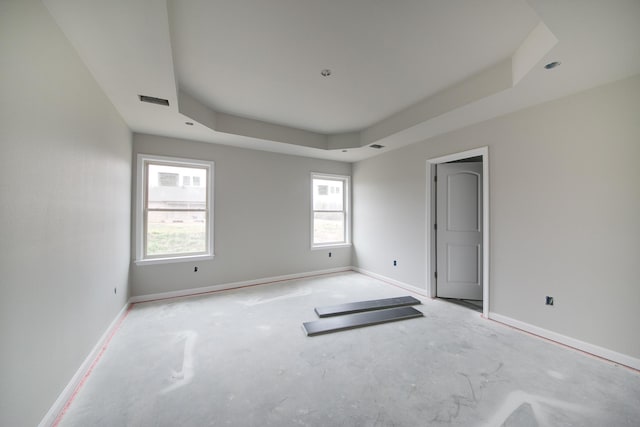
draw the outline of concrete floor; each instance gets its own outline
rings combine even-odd
[[[640,426],[640,373],[482,319],[476,311],[440,300],[426,300],[418,307],[426,317],[308,338],[301,330],[302,322],[316,319],[313,307],[353,301],[407,295],[406,291],[357,273],[346,273],[194,297],[138,304],[134,306],[97,366],[63,417],[60,426],[437,426]]]

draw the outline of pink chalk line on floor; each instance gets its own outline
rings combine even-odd
[[[102,346],[99,352],[82,378],[76,387],[73,393],[64,406],[56,418],[51,427],[57,427],[81,389],[106,351],[111,341],[116,333],[119,329],[131,310],[133,304],[130,304],[123,316],[119,319],[117,323]]]

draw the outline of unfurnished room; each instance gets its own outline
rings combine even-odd
[[[13,427],[128,426],[640,426],[640,115],[640,0],[322,0],[0,0],[0,425]]]

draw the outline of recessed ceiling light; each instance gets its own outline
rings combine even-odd
[[[373,144],[368,147],[376,149],[380,149],[384,148],[384,146],[379,144]]]
[[[319,73],[324,77],[329,77],[332,73],[333,72],[329,69],[324,69]]]
[[[190,121],[184,123],[189,126],[193,126],[195,124],[192,122],[188,122]]]
[[[556,61],[548,63],[544,67],[545,69],[550,70],[559,66],[560,64],[561,66],[561,62],[557,61]]]

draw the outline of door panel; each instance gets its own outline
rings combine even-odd
[[[482,300],[482,205],[482,162],[479,163],[465,163],[441,164],[437,165],[436,208],[437,228],[436,232],[437,290],[437,297]]]
[[[448,267],[447,270],[447,281],[451,282],[477,284],[479,280],[478,273],[478,269],[479,253],[480,249],[479,245],[448,245],[447,250]]]
[[[447,218],[446,225],[448,231],[479,231],[479,223],[478,212],[472,208],[478,205],[478,197],[477,190],[479,187],[479,177],[476,173],[460,172],[455,174],[447,175]]]

